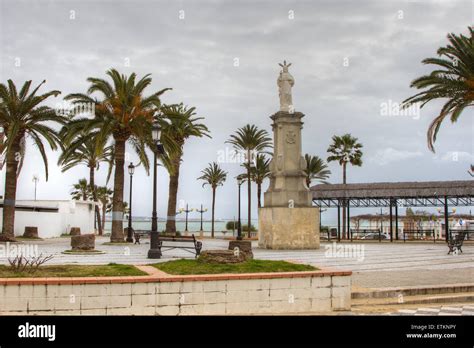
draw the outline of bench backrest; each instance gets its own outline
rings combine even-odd
[[[164,241],[184,242],[188,242],[195,243],[196,241],[194,234],[191,236],[160,236],[159,234],[159,240]]]

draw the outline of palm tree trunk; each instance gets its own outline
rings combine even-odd
[[[342,237],[343,239],[346,238],[346,203],[344,199],[342,214]],[[347,163],[345,161],[343,164],[343,184],[346,184],[346,167]],[[349,234],[350,233],[347,233],[347,238]]]
[[[215,210],[215,204],[216,188],[213,187],[212,190],[212,214],[211,231],[211,235],[213,239],[214,237],[214,228]]]
[[[259,208],[263,207],[261,205],[261,183],[258,183],[257,186],[257,192],[258,204],[258,208]]]
[[[106,202],[105,205],[103,202],[102,211],[102,231],[106,230],[105,229],[105,219],[107,206]]]
[[[98,229],[98,236],[102,236],[103,233],[101,224],[100,213],[99,208],[97,202],[98,204],[97,194],[95,186],[95,168],[94,166],[90,166],[90,180],[89,178],[90,185],[90,189],[92,193],[93,199],[95,203],[95,209],[96,221]]]
[[[112,214],[112,221],[111,242],[124,242],[123,221],[123,202],[124,180],[124,166],[125,144],[125,140],[121,139],[115,139],[115,160],[114,183],[113,203]]]
[[[177,156],[178,157],[172,160],[172,164],[174,169],[174,173],[170,176],[169,189],[168,206],[167,213],[166,232],[176,234],[176,213],[177,197],[179,180],[179,176],[181,157]]]
[[[15,208],[17,184],[17,171],[18,163],[17,156],[20,150],[20,144],[21,136],[13,144],[11,149],[6,153],[6,159],[5,193],[3,212],[3,231],[0,240],[5,241],[15,241],[14,234]]]
[[[251,184],[250,165],[250,158],[249,160],[249,164],[247,168],[248,188],[248,238],[251,238]]]

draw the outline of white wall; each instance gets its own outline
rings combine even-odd
[[[38,227],[38,233],[40,238],[49,238],[58,237],[62,234],[69,233],[71,227],[79,227],[82,234],[90,233],[94,233],[94,202],[88,201],[55,201],[51,200],[25,201],[19,200],[15,202],[17,206],[31,206],[43,208],[58,208],[58,212],[19,211],[17,210],[15,216],[15,236],[19,236],[23,235],[25,226],[34,226]],[[3,226],[3,208],[0,208],[0,226]]]
[[[201,281],[197,280],[169,281],[163,278],[158,281],[146,283],[134,282],[140,279],[125,280],[121,284],[109,279],[110,283],[96,284],[73,283],[69,277],[63,284],[60,278],[54,279],[55,284],[37,279],[35,284],[5,285],[0,282],[0,293],[6,295],[0,297],[0,315],[157,315],[229,315],[300,314],[307,315],[351,310],[351,275],[331,275],[299,277],[295,271],[292,278],[230,279]],[[116,277],[100,277],[101,281]]]

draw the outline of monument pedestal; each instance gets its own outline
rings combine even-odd
[[[297,207],[293,208],[281,207],[264,207],[259,209],[259,247],[269,249],[319,249],[320,245],[319,222],[319,208],[313,207]]]

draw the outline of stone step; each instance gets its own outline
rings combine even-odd
[[[426,309],[430,309],[425,312],[436,310],[438,310],[442,307],[456,307],[473,306],[472,300],[467,302],[460,302],[438,303],[412,304],[406,304],[406,303],[402,306],[399,304],[367,305],[356,305],[351,308],[351,315],[385,315],[401,313],[398,311],[412,310],[419,311],[421,308]],[[430,315],[428,312],[426,315]]]
[[[409,296],[424,295],[447,294],[474,292],[474,284],[470,283],[465,283],[463,284],[441,285],[418,286],[408,287],[382,288],[372,289],[371,288],[363,289],[359,288],[355,291],[353,290],[351,296],[353,300],[360,299],[373,299],[394,298],[398,298],[398,296],[403,295],[404,297]]]
[[[474,292],[458,292],[460,293],[445,294],[429,295],[399,296],[388,298],[360,298],[352,300],[352,308],[363,307],[374,307],[390,305],[397,305],[401,306],[409,304],[427,304],[450,303],[474,303]]]

